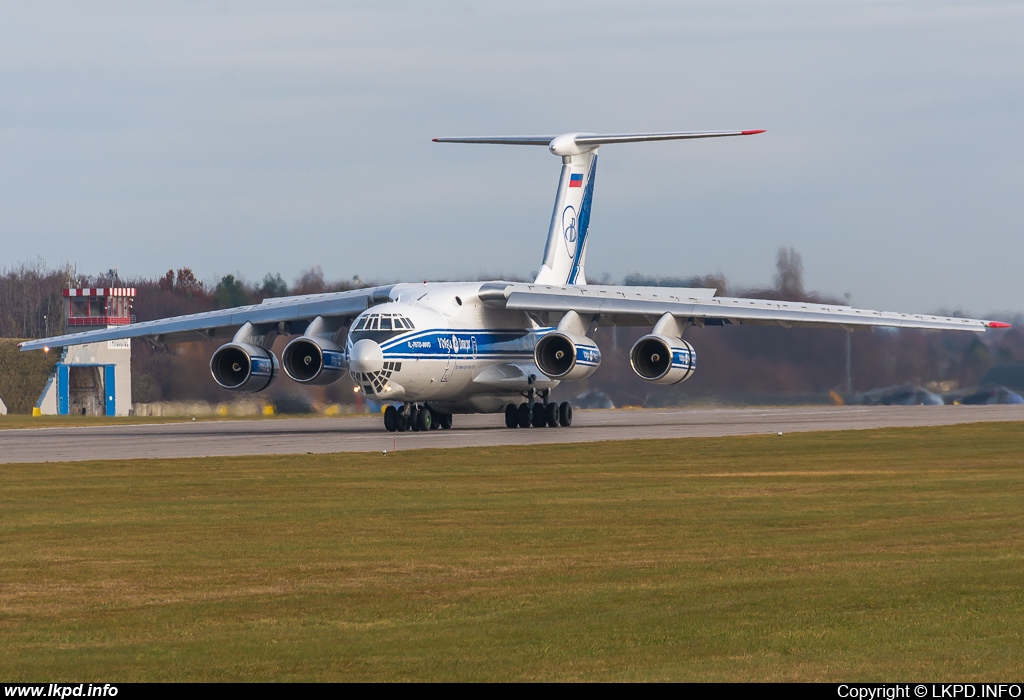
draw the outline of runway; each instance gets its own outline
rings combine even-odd
[[[573,427],[565,428],[505,429],[502,415],[455,416],[455,427],[448,431],[385,433],[379,416],[352,418],[305,418],[270,420],[197,422],[5,430],[0,431],[0,463],[31,463],[36,462],[351,452],[516,445],[536,445],[615,440],[721,436],[911,426],[931,426],[994,421],[1024,421],[1024,406],[804,407],[576,411]]]

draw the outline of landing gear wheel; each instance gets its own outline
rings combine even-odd
[[[441,414],[433,410],[434,409],[429,409],[430,419],[431,417],[431,423],[430,430],[435,430],[440,429],[441,425],[440,422],[440,418]]]
[[[449,413],[443,413],[439,415],[438,421],[440,429],[448,430],[452,428],[453,422],[453,415]]]
[[[420,410],[414,406],[409,409],[408,416],[408,423],[411,430],[415,432],[420,430],[420,422],[419,418]]]
[[[563,427],[570,427],[573,419],[573,413],[571,404],[567,401],[561,403],[559,407],[559,424]]]
[[[538,428],[545,427],[547,422],[546,417],[546,413],[544,404],[538,402],[533,404],[532,409],[532,426]]]
[[[557,403],[553,402],[545,405],[545,413],[546,423],[548,427],[559,427],[559,407]]]
[[[408,417],[405,406],[401,406],[397,408],[396,419],[396,428],[398,432],[405,432],[409,427]]]
[[[508,404],[505,409],[505,424],[507,428],[517,428],[519,425],[519,411],[517,406],[513,404]]]
[[[395,432],[398,428],[398,414],[397,409],[393,406],[386,406],[383,417],[385,429],[389,432]]]
[[[417,419],[418,425],[418,429],[421,431],[428,431],[432,429],[433,424],[432,415],[432,411],[424,408],[419,410]]]
[[[531,405],[528,403],[523,403],[518,408],[518,424],[520,428],[530,428],[532,421],[532,416]]]

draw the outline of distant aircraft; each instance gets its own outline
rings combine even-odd
[[[550,136],[435,138],[434,142],[545,146],[563,162],[540,271],[533,283],[501,282],[396,284],[343,292],[267,299],[264,303],[25,342],[22,351],[142,336],[157,344],[231,337],[211,355],[210,370],[217,384],[232,391],[257,392],[267,388],[282,372],[298,384],[323,385],[340,380],[347,372],[366,397],[384,404],[383,422],[387,431],[449,429],[455,413],[504,413],[507,428],[571,426],[573,418],[571,403],[550,401],[551,390],[560,382],[585,379],[599,367],[602,353],[592,337],[598,325],[648,326],[652,330],[637,341],[629,353],[631,370],[648,383],[670,385],[687,380],[696,371],[696,351],[683,337],[688,326],[743,324],[840,327],[849,330],[873,326],[974,331],[1009,325],[994,321],[917,315],[796,302],[715,297],[715,289],[587,285],[585,266],[598,148],[607,144],[752,135],[764,130],[623,134],[572,133]],[[277,335],[294,336],[277,360],[271,349]]]

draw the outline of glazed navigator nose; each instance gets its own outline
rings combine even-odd
[[[353,344],[349,359],[349,366],[351,371],[356,372],[380,372],[383,368],[383,353],[380,345],[372,340],[364,338]]]

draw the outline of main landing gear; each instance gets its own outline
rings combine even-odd
[[[545,392],[539,401],[532,398],[520,405],[508,404],[505,410],[505,423],[507,428],[550,427],[569,427],[572,423],[572,406],[568,401],[560,403],[547,401],[547,392]]]
[[[397,407],[390,405],[386,407],[383,416],[385,429],[389,432],[403,432],[407,430],[418,431],[426,431],[440,429],[451,429],[453,422],[452,414],[439,412],[425,405],[408,404]]]

